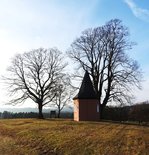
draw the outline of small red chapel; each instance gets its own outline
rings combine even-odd
[[[74,102],[74,121],[99,121],[99,103],[97,99],[95,91],[92,84],[91,80],[89,76],[89,73],[86,71],[78,94],[73,98]]]

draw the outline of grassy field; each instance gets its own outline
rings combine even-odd
[[[0,120],[0,155],[56,155],[54,154],[61,155],[101,155],[149,155],[149,127],[138,126],[132,125],[127,125],[105,122],[93,123],[95,122],[76,122],[69,120],[49,120],[27,119],[10,119],[6,120]]]

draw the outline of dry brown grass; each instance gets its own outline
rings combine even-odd
[[[0,120],[0,155],[48,155],[53,154],[75,155],[136,155],[149,155],[149,127],[130,125],[117,124],[106,122],[101,122],[97,123],[91,122],[76,122],[69,120],[55,120],[53,119],[49,120],[27,119],[11,119],[7,120]]]

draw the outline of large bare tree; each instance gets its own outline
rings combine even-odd
[[[133,86],[140,88],[140,79],[141,75],[140,68],[137,62],[132,59],[128,57],[127,51],[132,48],[133,43],[129,41],[129,34],[128,30],[122,23],[119,19],[111,20],[104,25],[93,29],[88,29],[83,32],[81,36],[76,39],[72,44],[70,49],[68,52],[69,56],[77,63],[80,69],[87,70],[90,74],[92,78],[94,88],[97,94],[97,97],[100,103],[100,117],[102,117],[102,113],[104,108],[107,104],[107,103],[111,101],[117,103],[130,103],[131,97],[132,97],[131,92]]]
[[[10,100],[10,104],[15,104],[23,102],[30,98],[32,100],[38,105],[39,113],[39,118],[43,118],[42,110],[44,106],[51,102],[54,98],[56,94],[56,90],[59,80],[65,75],[63,72],[66,66],[66,65],[63,61],[63,57],[61,52],[59,50],[55,49],[46,49],[40,48],[25,53],[16,55],[12,60],[11,66],[8,69],[8,74],[4,79],[6,84],[7,84],[10,94],[13,98]]]

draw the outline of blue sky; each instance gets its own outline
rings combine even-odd
[[[0,0],[0,50],[1,54],[0,61],[0,75],[4,74],[7,67],[9,66],[11,57],[12,57],[17,53],[22,53],[29,50],[41,47],[56,47],[62,51],[66,51],[74,39],[79,36],[81,32],[87,28],[100,26],[104,24],[108,21],[112,19],[117,18],[122,20],[124,25],[128,27],[130,31],[130,36],[131,40],[137,42],[137,46],[134,47],[129,53],[130,56],[138,61],[144,73],[144,81],[142,84],[143,87],[141,91],[135,91],[136,98],[136,102],[147,100],[149,100],[148,91],[149,93],[149,59],[148,61],[149,53],[149,0],[12,0],[14,1],[6,0]],[[1,83],[0,88],[1,93],[0,97],[1,105],[6,97]]]

